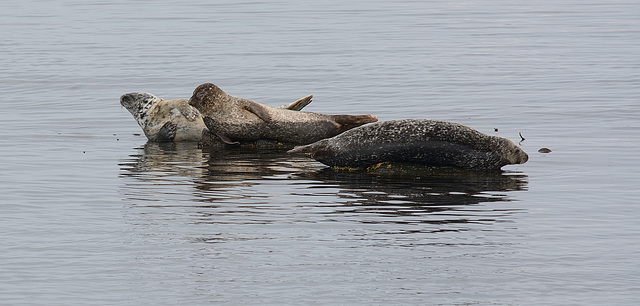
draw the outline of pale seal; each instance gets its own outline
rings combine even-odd
[[[121,105],[125,107],[133,116],[142,129],[149,141],[156,142],[179,141],[200,141],[203,136],[203,132],[207,133],[207,128],[199,111],[188,103],[186,99],[166,100],[158,97],[150,93],[140,92],[134,92],[122,95],[120,99]],[[287,105],[281,106],[278,108],[294,110],[300,110],[310,103],[312,99],[312,94]]]
[[[159,98],[152,94],[143,92],[135,92],[122,95],[119,102],[131,113],[142,129],[149,141],[165,142],[166,141],[199,141],[206,127],[198,110],[189,105],[187,100],[183,99],[170,100],[166,100]]]
[[[513,142],[505,138],[487,135],[464,125],[450,122],[422,119],[406,119],[381,122],[356,128],[334,137],[292,149],[287,153],[304,153],[326,165],[340,167],[361,168],[385,162],[412,163],[443,167],[451,167],[469,169],[499,169],[503,166],[510,164],[522,164],[528,160],[528,155]]]
[[[264,139],[297,144],[308,144],[319,140],[337,135],[352,128],[377,121],[377,117],[369,115],[328,115],[310,112],[299,112],[267,106],[248,99],[231,96],[212,83],[198,85],[188,103],[202,112],[205,124],[212,133],[228,144],[235,144],[239,141],[252,141],[260,139]]]

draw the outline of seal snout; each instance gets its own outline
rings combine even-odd
[[[514,149],[513,150],[513,158],[512,162],[515,164],[523,164],[527,162],[529,158],[528,154],[521,149],[517,147]]]
[[[520,164],[523,164],[527,162],[529,158],[528,154],[527,154],[523,151],[522,150],[522,155],[520,159]]]
[[[120,101],[121,105],[126,106],[126,105],[130,105],[136,99],[133,97],[134,93],[127,93],[129,94],[125,94],[120,97]]]
[[[149,93],[141,92],[131,92],[133,93],[128,93],[123,95],[120,97],[120,101],[121,105],[127,107],[127,106],[131,106],[137,103],[153,101],[151,100],[159,99],[154,95]]]

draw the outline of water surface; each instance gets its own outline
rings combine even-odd
[[[0,91],[3,95],[0,147],[1,220],[0,299],[5,304],[67,305],[72,304],[364,304],[633,305],[640,302],[638,204],[640,132],[640,32],[639,5],[633,1],[457,2],[370,1],[252,2],[191,0],[154,4],[142,1],[112,1],[101,3],[29,0],[4,2],[0,18]],[[310,159],[268,150],[203,151],[194,144],[149,145],[131,115],[117,103],[121,93],[143,90],[168,99],[189,97],[195,86],[212,81],[231,94],[276,106],[313,93],[314,101],[306,110],[329,113],[374,114],[382,120],[426,118],[460,122],[486,133],[519,141],[531,158],[525,165],[506,166],[501,173],[441,171],[400,175],[335,172]],[[551,148],[551,154],[537,153],[541,147]]]

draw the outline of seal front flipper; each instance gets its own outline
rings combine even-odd
[[[187,103],[181,103],[177,105],[177,109],[186,119],[190,121],[194,121],[200,117],[201,117],[201,115],[197,109],[191,106]]]
[[[239,144],[239,142],[232,141],[231,139],[226,136],[222,134],[217,132],[218,130],[218,124],[212,118],[207,116],[208,117],[203,117],[203,120],[207,128],[211,134],[216,136],[224,143],[232,145]]]
[[[256,115],[257,117],[266,122],[271,122],[272,120],[271,116],[269,114],[264,106],[257,103],[253,101],[247,100],[241,102],[241,106],[248,111]]]
[[[170,122],[166,122],[161,128],[158,132],[156,140],[160,142],[169,141],[173,141],[175,138],[177,130],[177,125],[174,123]]]

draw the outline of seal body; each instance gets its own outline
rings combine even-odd
[[[159,98],[152,94],[141,92],[135,92],[122,95],[119,102],[131,113],[142,129],[149,141],[165,142],[166,141],[199,141],[206,128],[201,115],[197,109],[189,105],[187,100],[183,99],[170,100],[166,100]]]
[[[499,169],[504,165],[525,163],[528,159],[528,155],[513,142],[505,138],[487,135],[464,125],[450,122],[422,119],[406,119],[381,122],[353,129],[332,138],[326,139],[307,145],[294,148],[288,153],[306,153],[311,157],[329,166],[360,168],[385,162],[414,163],[442,167],[452,167],[468,169],[480,169],[484,170]]]
[[[233,144],[239,141],[252,141],[260,139],[265,139],[297,144],[308,144],[325,138],[332,137],[352,128],[368,123],[377,121],[377,117],[369,115],[328,115],[310,112],[295,111],[267,106],[248,99],[231,96],[212,83],[206,83],[197,87],[188,103],[198,109],[203,116],[205,124],[212,134],[216,135],[226,143]]]

